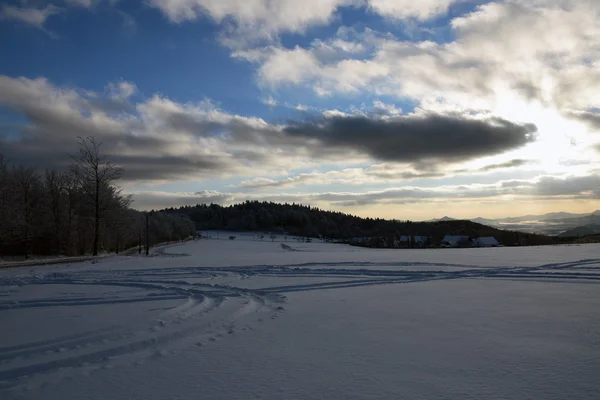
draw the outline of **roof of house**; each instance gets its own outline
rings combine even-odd
[[[422,242],[426,241],[427,237],[428,236],[414,236],[414,241],[417,242]],[[400,235],[400,241],[409,241],[411,240],[411,236],[402,235],[401,237]]]
[[[499,244],[498,240],[494,237],[480,237],[476,239],[479,243],[487,245],[495,245]]]
[[[457,242],[463,240],[467,240],[470,238],[467,236],[459,236],[445,235],[442,241],[451,243],[452,242]]]

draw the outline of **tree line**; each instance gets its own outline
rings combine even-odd
[[[199,230],[218,229],[236,231],[257,231],[283,233],[300,236],[350,241],[355,238],[373,238],[370,242],[379,247],[383,247],[404,235],[409,236],[430,236],[432,245],[439,244],[445,235],[463,235],[472,237],[493,236],[504,245],[540,245],[566,243],[565,239],[535,234],[502,230],[487,226],[467,220],[459,220],[432,222],[418,222],[407,220],[389,220],[377,218],[363,218],[339,212],[322,210],[309,205],[251,201],[228,206],[222,206],[215,204],[202,204],[163,209],[164,213],[189,216]]]
[[[101,144],[92,137],[79,138],[78,151],[70,156],[71,163],[67,171],[52,169],[40,171],[33,167],[12,164],[0,152],[0,257],[11,256],[20,256],[26,259],[31,255],[96,255],[106,252],[118,252],[147,242],[151,244],[184,239],[195,234],[194,224],[186,215],[175,215],[153,211],[148,221],[148,234],[146,235],[145,213],[131,209],[132,198],[122,194],[121,190],[115,183],[125,172],[122,168],[113,164],[101,151]]]

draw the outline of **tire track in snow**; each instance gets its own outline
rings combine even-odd
[[[115,286],[139,289],[143,293],[134,292],[130,298],[106,297],[73,297],[65,296],[48,299],[27,300],[16,303],[22,308],[47,307],[59,307],[73,305],[117,304],[121,302],[137,302],[142,298],[148,301],[184,299],[181,304],[157,314],[146,329],[135,331],[117,329],[113,331],[75,334],[51,340],[4,348],[0,348],[0,388],[10,388],[25,382],[29,384],[34,375],[36,381],[43,380],[50,376],[60,376],[67,368],[71,373],[78,370],[91,371],[118,363],[134,363],[152,356],[169,354],[183,347],[204,344],[219,340],[240,330],[246,330],[246,325],[237,328],[238,323],[248,316],[265,310],[272,316],[281,311],[272,305],[274,297],[264,298],[243,289],[211,284],[194,284],[178,280],[169,280],[168,274],[162,274],[161,280],[155,280],[159,275],[154,273],[147,279],[136,273],[137,279],[131,279],[126,272],[119,275],[121,280],[117,281],[114,274],[104,274],[87,271],[83,274],[72,273],[50,274],[46,276],[20,277],[15,281],[2,280],[1,285],[42,285]]]
[[[117,364],[138,363],[152,357],[172,354],[194,345],[203,346],[252,327],[258,320],[275,319],[284,309],[284,294],[288,292],[337,289],[388,284],[405,284],[438,280],[480,278],[519,279],[529,280],[544,279],[562,282],[586,280],[591,283],[600,283],[600,274],[568,271],[569,269],[590,268],[600,264],[599,258],[572,262],[547,264],[533,267],[502,267],[482,268],[471,265],[401,262],[380,264],[374,263],[311,263],[274,266],[265,265],[203,268],[199,267],[173,267],[116,271],[96,269],[53,273],[45,275],[8,277],[0,279],[0,287],[8,287],[12,291],[27,285],[63,285],[123,287],[134,291],[90,297],[65,295],[52,298],[0,302],[0,308],[19,308],[81,306],[175,300],[182,300],[180,304],[156,314],[143,329],[131,330],[121,327],[112,327],[101,331],[80,333],[21,345],[0,347],[0,388],[11,388],[21,384],[55,379],[81,372],[88,373]],[[292,280],[289,285],[246,289],[227,284],[214,284],[209,281],[215,278],[232,278],[228,283],[263,276]],[[293,284],[294,279],[301,278],[317,279],[326,277],[340,281]],[[452,267],[456,270],[418,270],[419,266],[426,267]],[[382,265],[399,269],[372,269]]]
[[[471,278],[504,278],[511,277],[516,279],[545,278],[560,280],[584,280],[600,282],[600,274],[572,273],[566,273],[562,271],[583,266],[600,263],[600,259],[591,259],[572,262],[547,264],[533,267],[512,267],[476,268],[453,271],[379,270],[347,269],[336,269],[288,268],[282,267],[278,270],[273,268],[263,275],[284,277],[301,276],[354,277],[359,276],[379,277],[379,279],[348,280],[335,282],[322,282],[311,284],[281,286],[264,288],[258,291],[263,294],[306,291],[356,287],[389,284],[416,283],[434,280],[441,280]],[[540,270],[550,270],[553,272],[540,272]],[[420,265],[432,265],[427,262]],[[331,266],[331,262],[323,265]],[[406,263],[397,263],[398,266]],[[364,262],[357,265],[363,266]]]

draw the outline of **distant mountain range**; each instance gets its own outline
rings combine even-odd
[[[570,237],[575,237],[596,234],[600,234],[600,210],[597,210],[590,214],[580,214],[564,212],[556,212],[538,215],[528,215],[517,217],[511,217],[496,219],[482,218],[480,217],[469,219],[470,221],[497,228],[508,230],[532,233],[536,233],[553,236]],[[428,222],[447,221],[455,220],[455,218],[445,216],[441,218],[428,221]]]

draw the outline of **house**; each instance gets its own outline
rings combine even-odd
[[[428,243],[428,239],[430,239],[426,236],[416,236],[415,234],[414,239],[414,246],[417,247],[423,247]],[[405,247],[410,247],[411,241],[411,236],[407,236],[403,235],[404,236],[400,236],[399,243],[400,246]]]
[[[470,247],[472,244],[472,239],[468,236],[459,236],[445,235],[441,242],[442,247]]]
[[[500,246],[500,244],[497,239],[494,238],[496,237],[478,237],[480,238],[475,238],[473,241],[473,246],[476,247],[495,247]]]

